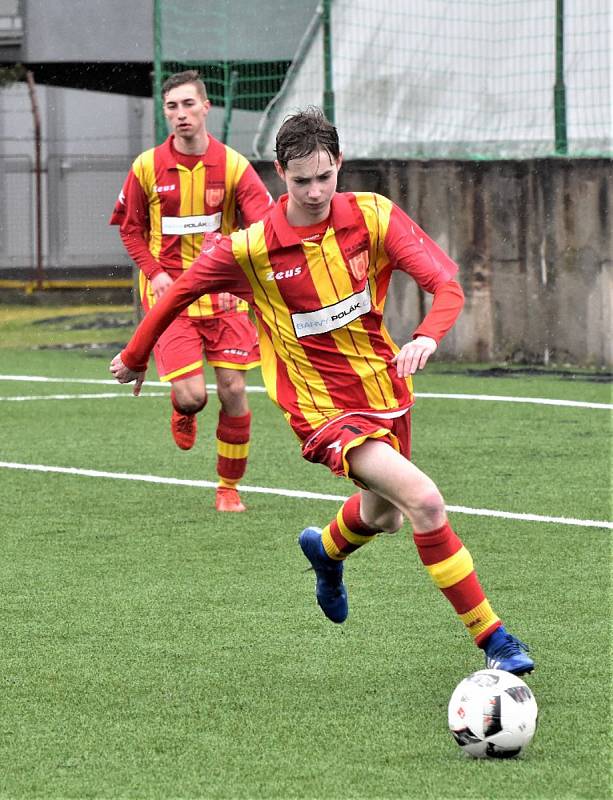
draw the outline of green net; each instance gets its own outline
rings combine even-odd
[[[193,0],[156,0],[156,73],[160,80],[176,70],[197,67],[202,73],[217,111],[218,134],[250,156],[272,158],[276,131],[286,115],[311,104],[322,106],[339,127],[346,158],[517,158],[551,156],[610,156],[613,152],[612,12],[610,0],[385,0],[323,0],[321,4],[260,0],[258,4],[203,8]],[[158,101],[158,133],[165,130]]]
[[[309,0],[279,20],[279,4],[277,0],[262,0],[258,3],[233,7],[226,3],[204,3],[200,0],[154,0],[155,118],[157,142],[161,141],[167,134],[160,96],[161,85],[169,75],[188,69],[197,69],[205,82],[213,107],[209,119],[209,128],[212,133],[249,154],[262,115],[269,103],[279,92],[291,64],[302,27],[308,23],[314,12],[314,1]]]

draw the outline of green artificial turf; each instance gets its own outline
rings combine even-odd
[[[324,618],[314,602],[314,579],[295,541],[302,527],[331,521],[339,502],[245,491],[246,515],[216,514],[213,488],[35,471],[27,464],[214,482],[216,398],[201,416],[198,443],[188,454],[175,448],[169,432],[169,403],[165,396],[129,396],[129,388],[93,384],[0,381],[0,461],[24,465],[23,470],[1,467],[0,790],[1,798],[330,798],[464,798],[474,800],[610,797],[610,529],[452,513],[450,518],[470,550],[491,603],[510,628],[530,645],[538,668],[527,678],[540,706],[539,728],[530,748],[519,760],[482,762],[465,758],[447,730],[447,702],[457,681],[482,665],[482,657],[421,566],[407,527],[394,536],[382,536],[349,559],[346,574],[351,610],[347,623],[337,627]],[[449,505],[597,521],[610,519],[610,414],[607,410],[423,397],[414,410],[414,459],[438,482]],[[107,380],[109,355],[129,336],[130,328],[104,328],[108,351],[88,331],[69,329],[59,350],[53,323],[45,339],[24,319],[10,322],[10,338],[0,350],[0,374]],[[349,496],[353,486],[304,461],[281,414],[262,393],[250,393],[254,436],[245,486]],[[463,365],[434,364],[416,380],[416,391],[541,397],[610,403],[610,386],[588,374],[486,376]],[[105,398],[7,400],[11,398],[107,393],[119,395]]]

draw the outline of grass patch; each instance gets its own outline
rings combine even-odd
[[[343,627],[330,624],[315,607],[313,578],[295,541],[305,524],[327,524],[339,503],[246,492],[247,514],[222,516],[213,511],[213,489],[0,468],[4,505],[0,534],[2,735],[0,739],[0,798],[339,798],[464,798],[474,800],[610,797],[610,709],[602,700],[610,688],[610,530],[455,514],[451,517],[471,552],[491,602],[510,628],[530,644],[538,666],[529,680],[541,709],[538,733],[524,758],[510,762],[476,762],[464,758],[446,728],[446,705],[459,679],[482,665],[481,656],[421,566],[406,526],[397,536],[382,536],[350,559],[346,572],[352,612]],[[603,410],[478,401],[422,398],[414,411],[414,458],[439,483],[449,504],[573,518],[610,519],[610,414]],[[131,398],[128,387],[0,381],[1,461],[214,481],[215,398],[201,416],[199,438],[192,452],[180,452],[171,441],[167,397]],[[1,317],[2,374],[107,380],[109,354],[90,349],[92,328],[57,329]],[[350,495],[353,486],[301,460],[297,444],[279,412],[263,394],[249,394],[255,426],[246,485]],[[416,391],[528,396],[610,403],[608,385],[550,375],[476,376],[438,364],[416,380]],[[110,343],[126,341],[130,328],[100,328]],[[57,343],[58,338],[75,349],[32,349]],[[110,391],[117,396],[97,399],[78,396]],[[17,338],[7,348],[4,328]],[[86,322],[99,309],[76,315]]]

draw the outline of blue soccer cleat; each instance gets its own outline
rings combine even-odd
[[[529,650],[528,646],[507,632],[504,627],[500,626],[489,636],[484,645],[486,668],[503,670],[519,676],[534,671],[534,661],[525,653]]]
[[[348,601],[346,588],[343,583],[343,561],[337,561],[330,558],[324,550],[321,535],[321,529],[309,527],[301,532],[298,540],[301,548],[316,574],[316,600],[326,616],[335,623],[343,623],[348,615]]]

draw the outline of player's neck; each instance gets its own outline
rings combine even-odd
[[[179,153],[186,155],[202,155],[206,153],[209,143],[209,138],[206,129],[200,133],[188,139],[181,137],[175,133],[173,143],[175,150]]]
[[[290,226],[303,228],[316,225],[327,220],[330,214],[330,204],[317,214],[311,214],[306,210],[294,204],[290,197],[285,208],[287,221]]]

